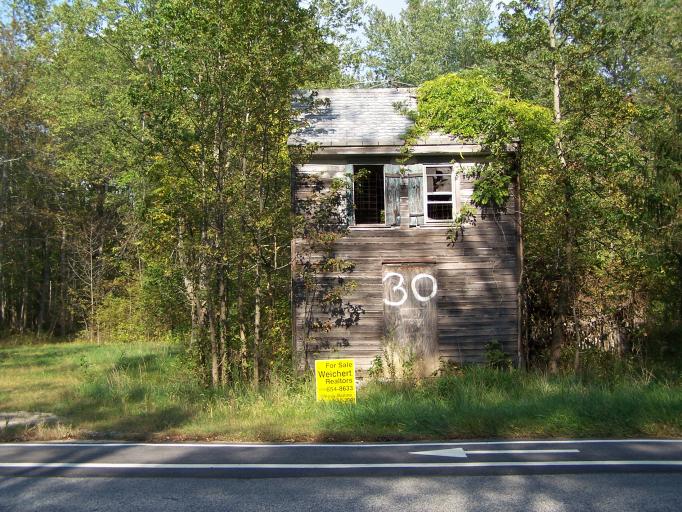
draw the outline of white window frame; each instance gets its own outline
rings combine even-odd
[[[444,164],[435,164],[423,164],[423,197],[424,219],[424,224],[435,225],[433,224],[442,225],[452,223],[460,208],[460,173],[455,170],[455,165],[450,163]],[[449,167],[451,170],[451,191],[452,219],[430,219],[428,215],[428,204],[444,204],[448,202],[429,202],[428,199],[429,194],[428,189],[428,182],[427,178],[428,168],[435,167]],[[448,195],[444,192],[439,194]]]

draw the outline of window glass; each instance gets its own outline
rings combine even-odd
[[[452,203],[452,195],[450,194],[428,194],[427,197],[428,202],[447,202]]]
[[[427,192],[431,193],[434,192],[452,192],[452,171],[450,167],[427,167]]]
[[[453,210],[452,203],[430,203],[427,208],[428,216],[430,220],[450,220],[453,218],[452,215]]]
[[[451,166],[427,166],[425,170],[426,188],[426,207],[427,220],[438,221],[453,219],[454,205],[455,207],[453,183],[454,181],[453,171]]]

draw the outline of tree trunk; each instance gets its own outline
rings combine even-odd
[[[260,377],[259,372],[260,342],[261,320],[261,294],[260,271],[260,259],[257,255],[256,270],[256,280],[254,294],[254,337],[253,360],[253,382],[255,387],[258,387]]]
[[[94,234],[92,224],[90,228],[89,238],[88,257],[89,258],[88,279],[90,313],[90,342],[94,341],[95,329],[95,304],[94,275]]]
[[[49,241],[48,243],[47,235],[43,241],[43,252],[42,283],[41,281],[39,308],[38,316],[36,324],[37,329],[44,330],[47,323],[49,313],[50,293],[50,272],[49,249]]]
[[[246,382],[247,376],[248,360],[247,362],[248,348],[244,315],[243,281],[243,252],[240,256],[240,260],[238,266],[237,291],[237,309],[239,328],[240,349],[239,350],[239,361],[241,369],[241,376],[243,381]]]
[[[9,196],[8,188],[9,178],[7,169],[12,163],[2,163],[0,177],[0,328],[9,327],[8,308],[7,279],[6,279],[3,267],[4,257],[5,237],[4,220],[9,210],[8,204]],[[9,156],[9,139],[5,139],[4,154]]]
[[[273,258],[272,269],[267,276],[267,288],[269,300],[269,312],[267,322],[267,329],[271,330],[274,326],[276,314],[276,292],[275,290],[276,284],[275,280],[278,269],[278,249],[279,249],[276,235],[273,239]]]
[[[68,281],[67,270],[66,245],[67,238],[66,227],[62,225],[61,233],[60,248],[59,277],[60,281],[59,296],[59,312],[58,316],[59,320],[59,332],[62,337],[67,334],[67,285]]]
[[[208,311],[208,320],[209,328],[211,368],[211,384],[214,388],[218,387],[220,374],[219,373],[219,349],[215,321],[215,310],[213,306],[209,304]]]
[[[227,292],[225,282],[224,268],[221,267],[219,279],[219,310],[220,320],[219,339],[221,354],[221,362],[220,366],[221,370],[221,382],[223,386],[227,385],[229,380],[229,364],[227,334],[228,323]]]
[[[563,235],[561,251],[563,255],[560,261],[560,279],[556,310],[554,316],[550,349],[549,369],[551,373],[557,373],[562,349],[566,342],[566,333],[565,329],[570,307],[572,285],[571,281],[574,237],[571,212],[572,192],[568,168],[563,149],[561,123],[562,119],[561,100],[561,74],[558,59],[557,30],[557,14],[554,0],[548,0],[549,45],[554,57],[552,65],[552,80],[553,118],[557,128],[554,144],[559,164],[559,173],[564,195],[564,218]]]

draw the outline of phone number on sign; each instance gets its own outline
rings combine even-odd
[[[326,393],[327,392],[351,392],[355,389],[354,388],[351,384],[351,386],[330,386],[325,388]]]

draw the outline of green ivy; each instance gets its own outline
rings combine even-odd
[[[523,141],[524,152],[536,153],[546,151],[552,145],[554,129],[551,112],[542,106],[511,98],[508,92],[496,84],[492,78],[481,70],[468,70],[463,72],[444,75],[420,85],[417,94],[417,110],[413,115],[415,124],[406,137],[406,156],[419,138],[433,131],[450,134],[463,141],[482,144],[491,154],[486,165],[479,165],[474,172],[475,180],[471,201],[472,205],[495,213],[503,211],[509,198],[509,186],[515,171],[510,150],[517,141]],[[461,234],[462,228],[461,224],[453,231]],[[467,222],[471,220],[471,211],[467,210]]]
[[[464,224],[475,225],[476,223],[476,210],[471,204],[463,204],[460,209],[460,210],[454,217],[453,221],[448,230],[447,237],[448,245],[454,245],[464,234]]]
[[[451,134],[466,139],[480,139],[482,135],[499,131],[502,119],[499,113],[500,93],[494,89],[489,78],[482,73],[469,71],[456,74],[448,74],[426,82],[419,89],[417,95],[418,112],[416,124],[421,133],[436,130]]]
[[[483,166],[483,170],[479,174],[475,182],[471,198],[471,203],[477,206],[493,208],[495,210],[499,210],[503,209],[509,197],[509,186],[511,182],[511,176],[503,170],[495,166]]]

